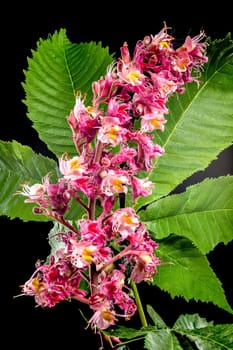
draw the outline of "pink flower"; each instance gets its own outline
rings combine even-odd
[[[144,197],[149,195],[152,194],[152,191],[155,185],[152,181],[148,180],[148,178],[143,178],[141,179],[134,176],[131,180],[132,188],[132,195],[134,200],[139,197]]]
[[[165,129],[164,124],[167,122],[163,114],[160,110],[155,110],[155,108],[151,114],[144,115],[142,116],[141,125],[141,131],[144,132],[152,132],[153,130],[160,129],[162,132]]]
[[[98,108],[101,103],[107,102],[111,99],[110,98],[114,96],[116,92],[116,88],[114,86],[114,81],[115,81],[117,77],[115,71],[114,73],[115,66],[115,62],[114,61],[108,68],[107,72],[105,76],[106,77],[102,77],[97,81],[92,83],[93,97],[93,107]]]
[[[65,153],[59,160],[59,168],[61,173],[64,177],[65,178],[73,178],[73,179],[82,175],[86,170],[86,165],[82,156],[74,156],[73,158],[69,159]]]
[[[78,288],[81,278],[76,272],[74,268],[70,264],[65,261],[60,260],[55,263],[52,258],[51,264],[47,264],[41,265],[40,263],[36,270],[30,279],[23,285],[22,289],[24,295],[34,296],[37,304],[43,307],[53,307],[62,300],[66,300],[72,297],[79,298],[85,298],[86,292],[79,289]]]
[[[139,218],[137,214],[135,212],[133,208],[129,207],[125,208],[124,208],[116,210],[113,214],[111,218],[112,225],[112,229],[115,234],[116,235],[120,235],[123,240],[127,239],[128,235],[132,235],[137,229],[139,225]]]
[[[25,184],[21,187],[23,187],[22,191],[20,191],[16,192],[26,197],[28,197],[29,198],[24,201],[27,203],[37,203],[44,207],[48,206],[47,205],[46,188],[47,187],[42,184],[37,183],[30,186],[29,184]]]
[[[97,329],[101,329],[103,330],[109,328],[110,326],[115,324],[115,322],[117,319],[115,316],[115,311],[110,309],[110,304],[108,301],[104,301],[103,303],[97,306],[91,306],[96,310],[95,312],[88,322],[91,326],[91,328]]]
[[[153,161],[157,159],[158,157],[163,155],[165,151],[160,145],[154,144],[152,140],[153,136],[151,135],[147,135],[141,132],[136,131],[134,132],[129,133],[129,137],[130,139],[138,144],[138,153],[136,161],[137,166],[139,166],[141,170],[143,170],[150,171],[152,167],[153,163]]]
[[[130,181],[126,171],[117,170],[119,171],[117,171],[111,170],[105,174],[102,175],[102,181],[100,187],[100,189],[101,193],[107,196],[113,196],[116,192],[117,194],[122,193],[126,193],[128,192],[127,185],[130,185]]]

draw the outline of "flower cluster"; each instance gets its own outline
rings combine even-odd
[[[174,49],[173,42],[174,38],[168,34],[166,25],[156,36],[148,36],[137,42],[132,58],[126,42],[121,48],[121,57],[110,65],[105,76],[92,84],[93,98],[91,106],[85,106],[85,96],[77,93],[75,106],[67,118],[77,152],[76,156],[70,158],[68,154],[64,154],[59,160],[60,177],[57,183],[52,183],[50,174],[46,175],[41,184],[25,184],[20,194],[28,198],[24,202],[32,202],[36,204],[33,212],[41,214],[60,224],[60,228],[55,235],[59,242],[46,263],[37,262],[36,270],[30,279],[22,286],[23,294],[34,296],[37,304],[43,307],[52,307],[63,300],[74,299],[87,304],[94,312],[88,323],[95,329],[105,329],[114,324],[121,317],[128,319],[134,316],[137,306],[131,292],[131,283],[138,283],[152,280],[161,262],[156,256],[157,243],[151,239],[148,231],[133,208],[136,199],[141,196],[147,196],[152,193],[154,184],[150,181],[148,176],[156,159],[164,154],[164,149],[154,142],[155,129],[164,131],[166,120],[165,115],[169,112],[166,106],[169,97],[175,92],[183,93],[185,83],[196,81],[198,75],[192,76],[193,69],[197,72],[207,60],[205,53],[206,45],[200,41],[205,37],[204,32],[193,38],[188,36],[182,46]],[[76,201],[87,213],[74,224],[65,218],[69,211],[71,200]]]

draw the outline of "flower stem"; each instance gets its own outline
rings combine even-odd
[[[131,281],[131,285],[134,293],[136,303],[138,310],[138,311],[142,326],[145,327],[149,326],[148,325],[147,322],[143,308],[140,297],[138,291],[138,289],[135,283],[136,282]]]
[[[95,163],[99,164],[100,162],[101,157],[104,146],[101,141],[97,141],[96,148],[96,150],[92,164],[96,164]],[[95,213],[96,197],[92,197],[94,198],[89,198],[89,206],[88,204],[89,212],[89,218],[90,220],[94,220],[95,218]]]

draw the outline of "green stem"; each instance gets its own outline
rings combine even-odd
[[[145,327],[149,326],[148,325],[147,322],[143,308],[140,297],[138,291],[138,289],[135,283],[136,282],[131,281],[131,285],[134,293],[136,303],[138,310],[138,311],[142,326]]]

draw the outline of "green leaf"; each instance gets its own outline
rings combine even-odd
[[[197,314],[193,314],[191,315],[188,314],[184,315],[180,315],[176,321],[173,327],[174,330],[176,328],[181,329],[179,328],[186,329],[192,329],[201,328],[213,325],[213,322],[207,322],[207,320],[206,319],[201,317]]]
[[[32,212],[32,208],[36,205],[29,203],[24,203],[25,197],[21,195],[15,195],[17,191],[21,190],[20,185],[29,182],[31,186],[34,183],[41,183],[42,179],[46,174],[51,173],[57,176],[57,165],[55,161],[44,156],[36,154],[29,146],[24,146],[15,141],[9,142],[0,141],[0,183],[1,187],[0,200],[0,214],[5,215],[12,219],[18,218],[24,221],[48,221],[48,219],[42,215],[36,215]]]
[[[74,221],[75,222],[82,218],[86,213],[86,211],[83,206],[80,205],[76,200],[77,199],[72,198],[69,203],[69,210],[64,216],[66,220],[72,221],[73,226],[74,225]],[[79,193],[80,200],[87,206],[88,205],[87,200],[84,194],[83,193]]]
[[[233,240],[233,176],[225,176],[214,179],[206,179],[201,183],[188,187],[184,193],[172,195],[161,199],[147,206],[147,209],[139,212],[141,220],[145,222],[149,230],[155,233],[156,238],[160,239],[165,237],[172,233],[189,238],[204,254],[212,250],[218,243],[222,242],[226,244]]]
[[[144,338],[144,349],[173,350],[189,350],[193,349],[206,350],[218,350],[225,349],[229,350],[232,349],[233,341],[233,324],[214,325],[212,321],[209,322],[205,319],[196,314],[191,315],[187,314],[185,315],[180,315],[174,324],[172,328],[170,328],[165,325],[160,329],[151,326],[143,327],[140,329],[127,328],[122,326],[116,326],[113,328],[107,330],[103,330],[103,334],[120,338],[122,346],[128,344],[133,341],[136,342]],[[126,339],[129,341],[122,341]]]
[[[48,235],[49,245],[51,246],[51,250],[49,256],[47,257],[47,261],[49,264],[49,260],[50,256],[53,256],[56,260],[58,259],[57,252],[59,252],[59,250],[64,249],[66,246],[63,240],[63,236],[59,233],[63,232],[67,232],[68,234],[69,230],[67,228],[58,222],[54,221],[53,226],[50,231]]]
[[[49,36],[47,40],[38,40],[36,51],[32,50],[32,58],[28,58],[28,69],[24,72],[26,81],[22,84],[26,94],[24,102],[28,110],[28,118],[33,122],[32,127],[37,130],[40,138],[57,157],[66,152],[71,156],[77,154],[72,138],[72,133],[67,121],[67,117],[74,107],[77,90],[80,90],[82,95],[88,94],[85,102],[88,106],[92,99],[92,83],[100,78],[101,75],[105,75],[107,66],[114,60],[108,53],[108,48],[102,48],[100,43],[97,44],[93,42],[88,43],[72,44],[67,37],[65,29],[63,29]]]
[[[158,328],[165,328],[166,326],[165,322],[163,320],[160,316],[153,308],[151,305],[147,305],[146,308],[147,306],[147,311],[153,321],[155,326]]]
[[[148,333],[145,338],[145,346],[144,348],[149,350],[153,349],[166,350],[181,350],[183,349],[180,344],[176,336],[168,329],[165,330],[163,329],[155,332],[148,332]]]
[[[168,194],[194,173],[205,169],[218,155],[223,150],[232,144],[233,125],[233,43],[229,35],[224,39],[210,43],[208,54],[208,61],[200,78],[199,88],[196,83],[187,84],[185,93],[172,95],[167,106],[170,112],[168,113],[166,126],[164,132],[156,132],[155,142],[163,146],[165,150],[165,154],[156,161],[155,168],[152,172],[149,177],[152,182],[156,184],[151,196],[138,198],[135,208],[137,210],[141,207],[151,202]]]
[[[154,327],[148,327],[142,328],[138,330],[133,328],[129,328],[122,326],[115,326],[114,328],[103,330],[103,334],[107,335],[112,336],[118,337],[124,339],[132,339],[139,338],[144,336],[150,331],[154,329]]]
[[[208,323],[205,318],[201,318],[198,314],[188,315],[180,315],[174,325],[172,329],[175,333],[182,335],[182,338],[186,337],[195,344],[198,349],[203,350],[212,350],[232,349],[233,343],[233,325],[227,325],[229,324],[221,325],[214,325],[212,321]]]
[[[179,329],[179,333],[186,337],[195,343],[197,349],[202,350],[233,350],[233,324],[226,324],[222,325],[211,326],[192,330]]]
[[[182,297],[187,301],[194,299],[195,301],[210,302],[230,313],[233,313],[233,311],[226,299],[221,283],[210,266],[210,265],[206,257],[196,248],[193,245],[188,239],[172,235],[158,242],[160,247],[156,250],[156,254],[162,261],[162,263],[158,269],[158,273],[154,276],[153,284],[158,286],[161,290],[166,291],[170,294],[173,299],[176,296]]]

